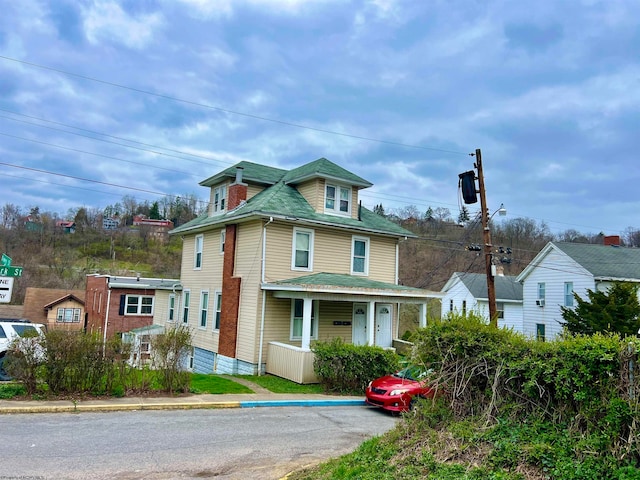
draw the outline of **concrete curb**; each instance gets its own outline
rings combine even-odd
[[[226,401],[202,401],[197,399],[189,401],[177,401],[173,399],[153,399],[149,401],[141,401],[128,403],[111,402],[107,401],[99,403],[66,402],[54,405],[43,402],[22,402],[11,405],[11,401],[0,402],[0,414],[39,413],[66,413],[150,410],[204,409],[233,408],[284,407],[316,407],[339,406],[366,406],[365,400],[356,399],[319,399],[314,399],[249,400],[243,401],[236,400]]]

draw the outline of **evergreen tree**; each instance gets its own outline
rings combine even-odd
[[[467,223],[470,219],[469,211],[468,210],[466,206],[467,205],[463,205],[460,211],[458,218],[458,224],[462,225]]]
[[[430,205],[425,213],[424,218],[427,221],[433,221],[434,219],[434,214],[433,210],[431,206]]]
[[[159,208],[159,203],[156,201],[152,203],[152,204],[149,211],[149,218],[152,219],[160,219]]]
[[[598,332],[614,332],[623,335],[636,335],[640,327],[640,304],[638,300],[638,286],[630,283],[616,283],[606,292],[587,290],[588,301],[581,298],[574,292],[574,297],[577,303],[576,308],[561,307],[564,324],[571,333],[592,334]]]
[[[384,217],[385,215],[385,211],[382,204],[378,204],[374,206],[373,211],[375,213],[379,215]]]

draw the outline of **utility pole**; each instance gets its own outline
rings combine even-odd
[[[497,328],[497,315],[495,286],[495,278],[493,273],[492,256],[492,247],[491,236],[489,226],[489,213],[486,200],[486,194],[484,184],[484,177],[482,164],[481,149],[475,149],[476,162],[474,166],[477,170],[481,209],[481,215],[483,232],[483,236],[486,273],[487,286],[489,310],[490,325]]]

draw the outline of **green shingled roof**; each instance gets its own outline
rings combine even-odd
[[[415,293],[421,295],[427,291],[417,288],[371,280],[365,277],[355,276],[344,274],[318,273],[313,275],[302,276],[280,281],[269,282],[274,285],[307,286],[316,286],[339,287],[354,289],[376,290],[399,291],[397,292]]]
[[[242,161],[235,165],[226,169],[211,177],[199,183],[199,185],[209,187],[230,178],[235,179],[238,166],[243,168],[243,179],[250,182],[265,185],[273,185],[283,178],[287,171],[282,169],[267,166],[245,161]]]
[[[606,279],[640,279],[640,249],[612,246],[559,242],[551,243],[570,257],[591,273],[595,278]]]
[[[405,237],[416,237],[413,233],[363,207],[360,208],[360,219],[316,212],[300,193],[292,186],[286,183],[283,174],[281,180],[265,189],[236,208],[221,215],[209,216],[205,214],[171,231],[171,234],[204,229],[210,226],[235,222],[242,219],[253,217],[278,217],[310,224],[321,225],[353,229],[366,232]],[[304,171],[305,175],[321,167],[326,172],[330,170],[335,173],[345,172],[355,178],[344,179],[347,183],[356,180],[367,182],[324,159],[310,163],[316,166]],[[257,165],[247,162],[240,162],[246,165],[251,165],[242,177],[249,181],[250,175],[261,173],[259,169],[249,170]],[[224,172],[201,183],[214,184],[225,177]],[[269,178],[273,179],[277,173],[271,168],[266,166]],[[224,171],[235,177],[235,167]],[[297,174],[290,178],[302,179],[301,175]],[[302,172],[304,166],[293,171]]]
[[[324,158],[321,158],[301,166],[290,171],[284,176],[283,180],[288,184],[296,184],[316,177],[338,180],[352,185],[366,188],[372,186],[370,182],[352,173]]]

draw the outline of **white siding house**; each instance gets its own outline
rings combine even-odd
[[[446,317],[449,312],[464,314],[472,311],[489,320],[488,297],[486,275],[463,272],[455,272],[450,278],[442,289],[444,296],[442,300],[442,318]],[[522,293],[522,285],[516,281],[516,277],[499,275],[495,277],[496,303],[498,314],[498,326],[505,328],[510,328],[518,332],[523,332]]]
[[[543,339],[552,339],[562,332],[564,321],[561,314],[561,306],[574,307],[573,292],[577,293],[582,299],[587,299],[587,290],[598,291],[606,291],[613,282],[640,282],[640,249],[625,248],[617,246],[554,242],[549,242],[516,279],[523,284],[523,328],[526,335]]]

